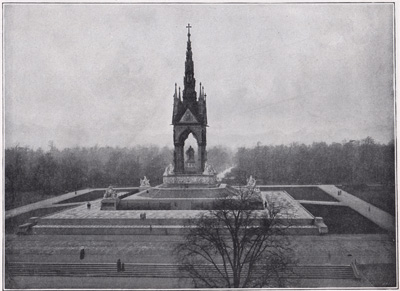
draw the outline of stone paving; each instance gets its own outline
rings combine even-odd
[[[346,206],[343,202],[327,201],[323,201],[305,200],[296,200],[298,203],[303,204],[313,204],[324,205],[341,206]]]
[[[5,254],[9,261],[18,262],[28,261],[35,262],[80,262],[79,257],[80,247],[84,246],[86,255],[83,263],[96,262],[114,262],[118,257],[123,258],[126,263],[174,263],[174,257],[172,251],[178,242],[182,242],[182,236],[172,235],[168,236],[162,235],[113,235],[109,236],[89,235],[40,235],[24,236],[8,235],[5,239]],[[298,260],[300,264],[348,264],[356,259],[359,264],[384,263],[396,263],[396,245],[387,234],[328,235],[321,236],[288,236],[294,249],[294,259]]]
[[[319,188],[335,198],[345,205],[351,208],[372,221],[383,229],[394,232],[396,228],[395,223],[395,217],[373,205],[363,200],[356,197],[345,191],[341,190],[341,195],[337,195],[340,189],[333,185],[319,185]]]
[[[101,203],[101,199],[91,202],[91,209],[87,209],[86,204],[47,216],[45,219],[116,219],[140,219],[140,213],[146,212],[146,219],[190,219],[202,214],[207,214],[208,210],[106,210],[100,210]],[[285,192],[283,191],[270,191],[266,192],[261,192],[263,201],[266,201],[284,209],[284,212],[282,212],[281,217],[287,217],[288,216],[295,219],[313,219],[313,216],[298,203]],[[261,210],[256,212],[261,215],[265,212]]]
[[[13,209],[5,211],[5,218],[7,219],[18,215],[27,212],[41,208],[50,206],[61,201],[74,197],[78,195],[82,195],[94,190],[95,189],[86,189],[82,190],[78,190],[76,195],[74,191],[58,196],[44,200],[34,203],[26,205]]]
[[[283,210],[281,216],[287,216],[293,219],[312,219],[314,218],[300,203],[295,200],[285,191],[261,191],[261,195],[263,202],[267,202],[269,205],[273,205]]]
[[[7,219],[27,212],[45,207],[48,207],[59,202],[78,196],[83,195],[92,191],[99,190],[104,190],[104,191],[108,188],[98,188],[94,189],[89,189],[77,190],[75,195],[75,191],[74,191],[54,197],[34,203],[26,205],[13,209],[5,211],[5,218]],[[122,188],[125,189],[138,189],[138,187],[125,187],[127,188]],[[118,188],[114,189],[118,190]]]

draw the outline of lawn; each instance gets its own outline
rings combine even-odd
[[[93,191],[83,194],[58,202],[57,204],[73,203],[78,202],[83,202],[96,200],[102,198],[105,192],[105,190],[93,190]],[[133,190],[125,189],[119,189],[115,191],[118,192],[130,192],[123,196],[125,197],[136,193],[140,191],[137,189]]]
[[[33,191],[29,192],[19,192],[15,193],[15,199],[13,204],[11,204],[10,195],[13,195],[10,193],[6,193],[5,206],[5,210],[8,210],[22,206],[34,203],[43,200],[58,196],[63,194],[65,193],[50,194],[52,195],[46,194],[44,194],[40,191]]]
[[[348,186],[342,185],[344,186],[339,186],[339,188],[381,209],[385,211],[394,216],[396,207],[395,198],[395,190],[394,186],[374,186],[376,187],[368,186]]]
[[[324,223],[328,226],[328,230],[330,234],[360,234],[381,233],[385,233],[385,231],[374,223],[357,212],[348,207],[342,206],[323,205],[309,204],[302,204],[310,213],[316,217],[323,217]]]

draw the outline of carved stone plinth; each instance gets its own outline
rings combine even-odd
[[[322,217],[315,217],[314,221],[314,225],[317,226],[320,234],[327,234],[328,232],[328,228],[326,224],[324,222]]]
[[[163,184],[166,185],[205,185],[209,186],[210,185],[214,185],[219,184],[215,175],[206,175],[200,174],[186,175],[182,174],[180,175],[168,175],[163,177]]]
[[[103,198],[101,202],[101,210],[116,210],[118,209],[118,205],[120,201],[120,199],[118,198]]]

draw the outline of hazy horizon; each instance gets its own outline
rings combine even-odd
[[[26,147],[33,150],[38,150],[39,148],[46,152],[50,150],[50,144],[56,148],[61,151],[65,149],[82,148],[92,148],[96,147],[101,148],[108,148],[106,147],[115,148],[121,148],[119,149],[128,148],[141,147],[145,148],[156,147],[162,148],[166,147],[171,150],[175,149],[173,145],[160,145],[152,143],[144,144],[139,144],[128,146],[123,146],[115,145],[117,146],[95,144],[93,145],[81,146],[79,145],[67,147],[60,147],[52,141],[49,141],[47,145],[43,147],[33,147],[29,145],[20,144],[18,143],[14,145],[6,147],[5,149],[10,149],[14,147]],[[241,147],[249,148],[253,148],[258,145],[263,146],[289,146],[293,144],[312,146],[313,144],[326,143],[328,146],[337,143],[341,144],[357,142],[358,141],[360,142],[368,137],[366,137],[358,140],[344,140],[340,142],[332,141],[334,142],[316,141],[309,143],[293,142],[289,143],[273,144],[265,144],[260,141],[253,144],[237,146],[230,146],[226,144],[215,144],[207,145],[207,149],[215,147],[219,147],[226,148],[229,150],[235,151]],[[389,141],[385,143],[382,143],[374,139],[375,143],[384,145],[395,142],[393,140]],[[186,149],[190,145],[195,148],[195,142],[191,141],[191,142],[184,145]]]
[[[339,4],[186,5],[98,4],[4,4],[4,68],[5,148],[17,145],[47,149],[50,140],[59,148],[105,146],[131,147],[137,145],[173,146],[171,121],[174,84],[182,87],[187,35],[186,24],[191,23],[193,56],[197,91],[201,82],[207,94],[208,119],[207,146],[222,145],[231,148],[255,146],[259,142],[264,145],[323,142],[329,144],[346,140],[360,140],[370,136],[379,143],[387,143],[394,139],[393,42],[393,4],[356,4]]]

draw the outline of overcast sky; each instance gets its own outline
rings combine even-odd
[[[379,142],[385,143],[393,139],[393,4],[381,4],[193,5],[104,5],[5,4],[3,16],[4,25],[5,147],[16,145],[47,148],[48,142],[53,141],[57,147],[106,145],[123,147],[141,144],[152,144],[173,146],[171,125],[174,83],[183,86],[183,81],[188,21],[192,26],[192,43],[197,89],[201,81],[207,94],[208,118],[208,145],[253,146],[259,141],[263,144],[337,142],[370,136]]]

